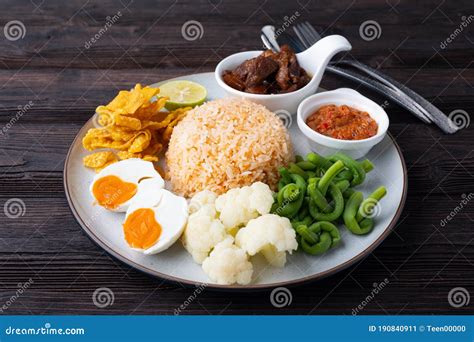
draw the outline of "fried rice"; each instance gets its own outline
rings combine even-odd
[[[244,99],[227,98],[208,102],[188,112],[187,116],[174,128],[166,155],[168,176],[174,191],[184,196],[189,197],[202,190],[207,189],[221,194],[232,188],[240,187],[261,181],[275,188],[279,178],[278,169],[281,165],[286,165],[293,160],[293,154],[290,137],[286,128],[278,116],[263,106]]]

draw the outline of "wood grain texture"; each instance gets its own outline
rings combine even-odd
[[[446,113],[461,109],[471,115],[474,111],[473,91],[474,79],[474,38],[472,27],[468,27],[443,49],[441,45],[471,12],[471,2],[403,1],[395,3],[368,0],[356,1],[213,1],[93,1],[43,2],[39,7],[32,2],[7,0],[0,3],[0,23],[21,19],[26,29],[25,38],[14,41],[0,37],[0,141],[0,205],[15,197],[23,200],[26,209],[23,216],[12,219],[0,212],[0,306],[10,302],[5,314],[174,314],[186,300],[190,302],[180,314],[349,314],[371,294],[374,285],[387,280],[387,286],[365,305],[360,314],[452,314],[473,313],[473,303],[457,309],[450,306],[447,297],[452,288],[462,286],[474,295],[474,204],[469,203],[447,224],[442,223],[468,193],[474,192],[474,130],[472,125],[451,136],[443,135],[436,127],[425,125],[393,103],[386,104],[391,121],[390,131],[402,149],[408,169],[409,183],[407,203],[395,231],[370,255],[355,266],[320,281],[292,288],[292,304],[278,310],[270,303],[270,291],[251,293],[229,293],[206,290],[190,301],[194,289],[148,277],[110,257],[85,235],[71,214],[63,192],[62,172],[65,156],[72,140],[98,104],[105,103],[120,89],[126,89],[138,82],[150,83],[192,73],[212,71],[221,58],[235,52],[261,48],[259,33],[261,26],[270,23],[278,26],[298,11],[298,20],[329,28],[326,32],[344,34],[353,44],[352,56],[387,73],[426,97]],[[377,20],[382,30],[380,39],[365,42],[359,34],[359,27],[365,20]],[[204,28],[203,38],[195,41],[186,41],[181,34],[182,25],[189,20],[198,20]],[[101,286],[114,291],[114,304],[100,310],[92,301],[93,292]],[[89,49],[84,46],[118,10],[123,14]],[[357,85],[327,74],[321,85],[328,89]],[[19,287],[31,278],[33,283],[22,295],[12,301]],[[383,104],[385,98],[364,89],[358,89]],[[17,117],[19,109],[31,103],[30,108]]]

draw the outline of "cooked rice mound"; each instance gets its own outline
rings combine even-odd
[[[174,128],[166,155],[169,179],[175,192],[187,197],[205,189],[221,194],[232,188],[241,187],[259,181],[266,183],[275,189],[278,179],[278,168],[289,163],[294,159],[289,135],[281,120],[273,113],[261,105],[242,99],[232,99],[228,98],[208,102],[188,112],[187,116]]]

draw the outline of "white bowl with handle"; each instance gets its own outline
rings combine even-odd
[[[272,111],[285,111],[291,114],[295,114],[299,104],[307,97],[316,92],[320,83],[326,67],[331,58],[339,52],[351,50],[351,45],[345,37],[338,35],[332,35],[321,39],[308,49],[296,55],[299,65],[312,77],[309,83],[305,86],[293,92],[278,94],[255,94],[243,92],[233,88],[226,84],[222,77],[226,70],[233,70],[245,61],[259,55],[264,51],[250,51],[238,53],[229,56],[222,60],[217,66],[215,70],[215,77],[217,82],[229,96],[245,98],[252,101],[263,105]]]
[[[383,140],[387,132],[389,121],[388,115],[382,107],[373,101],[353,89],[345,88],[341,88],[334,90],[315,94],[302,101],[297,110],[297,123],[299,128],[308,140],[311,147],[315,152],[324,156],[338,152],[342,152],[355,159],[361,158],[367,154],[371,148]],[[366,139],[356,140],[346,140],[333,138],[319,133],[310,128],[306,123],[307,118],[324,105],[346,105],[368,113],[378,124],[378,129],[376,135]]]

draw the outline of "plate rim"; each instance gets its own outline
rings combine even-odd
[[[279,282],[268,284],[232,285],[223,285],[212,283],[206,283],[206,288],[234,291],[261,290],[278,287],[290,287],[307,283],[322,279],[339,272],[351,266],[369,255],[380,245],[395,228],[403,210],[406,200],[407,194],[408,180],[406,164],[400,147],[390,132],[386,132],[395,147],[402,164],[403,178],[403,189],[401,199],[394,216],[385,230],[374,242],[354,257],[336,266],[322,272],[293,280]],[[69,188],[67,171],[73,148],[81,137],[83,131],[92,119],[92,116],[80,129],[70,145],[64,162],[63,175],[63,180],[64,190],[70,211],[78,224],[91,240],[106,252],[120,261],[133,268],[146,274],[163,280],[188,286],[198,286],[204,284],[201,282],[197,282],[177,277],[159,272],[137,263],[116,251],[100,239],[94,232],[92,228],[88,226],[80,216],[71,198],[71,193]],[[197,75],[214,74],[207,72],[195,74],[193,76]],[[160,81],[152,84],[160,83],[164,81]]]

